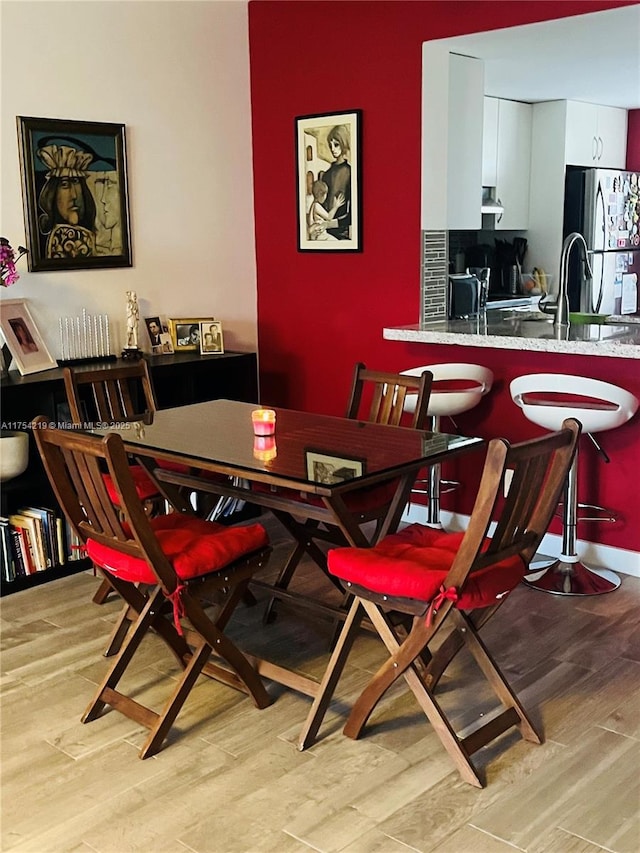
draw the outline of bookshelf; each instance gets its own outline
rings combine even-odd
[[[258,402],[257,358],[255,353],[226,352],[202,357],[199,353],[179,353],[162,356],[146,356],[159,409],[180,406],[222,398],[253,402]],[[7,429],[21,429],[39,414],[56,421],[69,419],[64,415],[66,403],[62,369],[57,368],[39,373],[22,376],[11,370],[0,379],[2,428]],[[5,517],[25,506],[49,507],[60,514],[38,454],[32,434],[30,435],[29,464],[25,473],[1,485],[0,491],[1,515]],[[2,577],[0,594],[4,596],[90,568],[88,560],[72,560],[8,582]]]

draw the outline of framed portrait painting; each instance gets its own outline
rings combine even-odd
[[[341,251],[362,252],[361,155],[361,110],[296,117],[295,121],[298,251]]]
[[[0,305],[0,327],[10,353],[22,376],[57,367],[57,363],[51,356],[33,320],[25,300],[1,300]]]
[[[25,224],[29,271],[41,271],[127,267],[132,266],[128,205],[125,136],[125,127],[121,124],[62,120],[19,116],[17,120]]]

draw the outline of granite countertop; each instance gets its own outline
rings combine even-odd
[[[509,349],[525,351],[551,352],[640,359],[640,324],[571,324],[568,329],[554,329],[552,318],[535,310],[517,309],[513,310],[492,310],[476,318],[437,321],[420,324],[383,328],[383,337],[388,340]]]

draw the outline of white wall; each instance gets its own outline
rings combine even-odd
[[[77,120],[118,122],[126,125],[133,267],[113,270],[28,273],[25,258],[19,263],[20,282],[1,292],[2,298],[27,298],[36,323],[55,357],[60,355],[57,317],[78,314],[84,306],[89,313],[108,312],[119,349],[124,342],[126,289],[137,291],[142,316],[162,314],[171,317],[215,316],[223,322],[226,349],[255,350],[257,325],[251,144],[247,2],[129,1],[119,2],[33,2],[29,0],[0,0],[1,87],[0,232],[15,247],[25,243],[16,126],[16,115]],[[142,326],[139,339],[146,342]]]

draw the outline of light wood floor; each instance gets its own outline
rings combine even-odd
[[[509,734],[474,757],[486,773],[487,787],[481,791],[463,783],[410,693],[398,684],[376,711],[363,738],[355,743],[340,733],[351,700],[385,656],[380,642],[368,633],[358,639],[315,746],[301,754],[294,744],[311,700],[272,684],[273,706],[258,712],[244,695],[201,677],[161,754],[149,760],[137,759],[144,730],[112,710],[86,726],[78,720],[108,662],[100,655],[119,607],[115,601],[99,607],[89,602],[99,580],[86,573],[2,599],[2,850],[41,853],[121,853],[125,851],[223,853],[316,851],[359,853],[512,853],[516,849],[532,853],[637,853],[640,849],[640,580],[626,577],[616,593],[589,599],[556,597],[519,587],[482,634],[547,739],[540,747]],[[282,606],[275,624],[262,628],[260,607],[240,608],[234,618],[234,633],[242,645],[319,676],[326,660],[331,625],[307,620]],[[461,660],[442,686],[442,699],[460,728],[490,708],[471,664]],[[145,702],[166,695],[167,678],[175,676],[173,661],[153,637],[142,650],[129,681]],[[311,567],[295,582],[313,590],[319,578]],[[276,554],[287,547],[275,525]],[[319,587],[331,598],[333,592],[321,578]],[[464,680],[471,690],[455,690]]]

